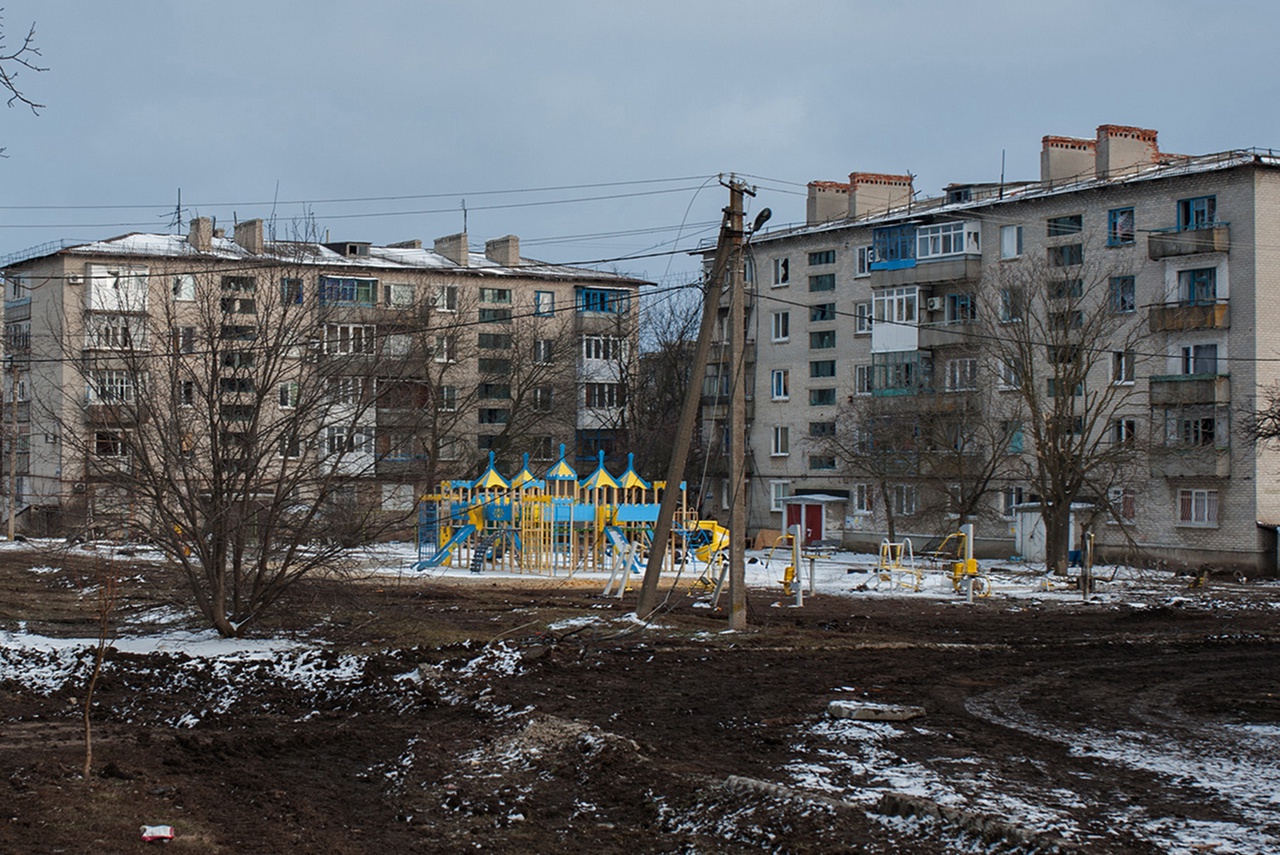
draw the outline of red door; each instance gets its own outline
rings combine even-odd
[[[805,504],[804,509],[804,523],[805,545],[809,544],[822,539],[824,534],[823,527],[824,518],[823,505],[819,504]]]

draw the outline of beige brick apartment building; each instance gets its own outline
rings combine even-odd
[[[1124,387],[1124,397],[1097,430],[1098,448],[1141,439],[1140,459],[1081,497],[1071,547],[1089,530],[1101,552],[1130,560],[1246,567],[1275,573],[1280,504],[1280,458],[1270,449],[1255,449],[1241,428],[1280,375],[1280,157],[1257,149],[1190,157],[1160,152],[1155,131],[1103,124],[1093,139],[1045,136],[1039,182],[949,185],[940,199],[917,200],[910,176],[854,172],[847,181],[810,183],[806,224],[754,235],[748,262],[754,385],[749,439],[752,528],[781,529],[790,505],[812,505],[801,512],[812,536],[874,548],[886,532],[885,496],[894,511],[898,536],[911,536],[917,548],[955,528],[954,514],[923,512],[931,504],[909,470],[881,493],[829,451],[831,434],[860,429],[848,420],[862,398],[902,414],[955,408],[955,401],[992,382],[997,403],[1013,382],[996,354],[1010,323],[1023,320],[997,284],[1022,265],[1050,272],[1049,298],[1076,299],[1117,316],[1112,329],[1141,334],[1141,345],[1111,353],[1076,390],[1082,401],[1107,384]],[[1035,552],[1035,490],[1012,466],[990,483],[975,523],[980,551],[998,557]],[[703,421],[714,440],[720,428],[718,365],[711,365]],[[1079,272],[1092,267],[1096,287],[1082,296]],[[1040,348],[1037,360],[1063,359],[1062,348]],[[1016,428],[1015,457],[1030,454]],[[1109,340],[1084,343],[1105,352]]]
[[[6,432],[16,435],[3,467],[14,475],[17,528],[38,533],[115,529],[148,510],[119,483],[139,464],[219,479],[247,469],[280,471],[271,489],[304,489],[289,473],[324,468],[324,488],[362,507],[406,514],[441,479],[473,477],[492,451],[512,473],[527,453],[535,471],[554,462],[564,444],[571,459],[625,454],[625,404],[631,356],[635,353],[639,279],[524,259],[514,235],[487,242],[483,253],[470,251],[466,233],[443,238],[427,249],[417,240],[383,247],[361,242],[274,241],[260,220],[239,223],[229,239],[207,219],[196,218],[187,235],[131,234],[98,242],[38,247],[5,260]],[[190,483],[176,493],[200,494]]]

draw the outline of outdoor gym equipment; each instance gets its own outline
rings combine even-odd
[[[924,571],[916,564],[910,539],[905,539],[899,542],[892,542],[885,538],[881,542],[878,562],[873,575],[874,587],[878,588],[883,583],[888,582],[894,587],[898,586],[905,587],[913,591],[920,591]]]

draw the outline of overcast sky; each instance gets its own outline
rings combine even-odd
[[[913,172],[917,189],[932,197],[948,182],[998,179],[1003,148],[1008,179],[1037,178],[1040,137],[1049,134],[1091,137],[1099,123],[1157,128],[1162,149],[1186,154],[1280,145],[1278,2],[1053,2],[763,2],[507,0],[496,2],[218,0],[215,4],[161,0],[1,0],[9,49],[34,21],[47,72],[18,78],[26,95],[47,106],[36,116],[18,106],[1,111],[0,255],[59,238],[96,239],[133,231],[170,231],[180,187],[184,217],[214,215],[220,224],[273,214],[282,227],[309,214],[335,240],[431,240],[462,230],[464,198],[471,242],[517,233],[526,256],[561,262],[609,260],[604,266],[655,280],[686,278],[695,266],[681,251],[712,235],[727,196],[714,176],[737,171],[761,188],[753,207],[771,206],[776,224],[803,220],[806,181],[847,179],[849,171]]]

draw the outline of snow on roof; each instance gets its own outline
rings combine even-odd
[[[467,266],[463,266],[430,249],[368,246],[368,255],[347,256],[319,243],[291,241],[268,241],[263,255],[256,256],[230,238],[212,237],[210,250],[202,253],[189,243],[185,235],[130,233],[115,237],[84,243],[54,242],[17,253],[3,260],[4,267],[59,253],[94,255],[234,260],[257,259],[310,266],[368,268],[391,270],[442,270],[486,276],[528,277],[554,279],[609,280],[611,284],[634,287],[647,283],[640,279],[616,273],[522,258],[518,265],[502,265],[481,253],[469,252]]]

